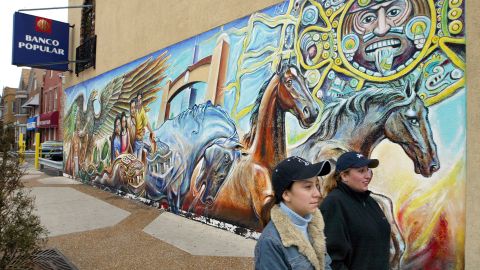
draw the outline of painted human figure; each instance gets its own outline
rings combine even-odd
[[[145,149],[149,152],[150,147],[144,143],[145,129],[146,128],[149,130],[151,139],[153,138],[153,131],[151,127],[147,118],[145,110],[143,106],[142,99],[142,92],[138,92],[136,100],[135,117],[135,125],[136,129],[135,140],[133,145],[134,151],[134,155],[136,155],[139,160],[143,162],[143,150]]]
[[[71,141],[72,146],[73,154],[72,152],[73,158],[73,163],[74,167],[73,174],[72,173],[73,178],[77,178],[79,169],[79,161],[80,141],[78,135],[78,134],[75,130],[74,135],[72,138],[72,143]]]
[[[136,136],[136,123],[135,119],[136,111],[136,98],[133,98],[130,102],[130,116],[129,116],[127,121],[128,123],[128,129],[130,140],[130,144],[132,148],[132,153],[134,153],[135,149],[134,144]]]
[[[127,153],[133,153],[133,151],[131,146],[130,133],[128,125],[128,120],[125,112],[122,112],[121,117],[121,149],[120,154]]]
[[[111,140],[111,161],[113,162],[116,158],[116,157],[120,155],[121,151],[121,117],[117,116],[114,123],[114,129]]]
[[[73,166],[72,171],[72,176],[75,180],[78,176],[78,175],[80,164],[80,159],[79,161],[81,143],[80,138],[79,131],[75,129],[75,130],[73,134],[70,149],[70,154],[73,158],[71,160],[70,166]],[[78,127],[78,118],[76,122],[76,127]]]

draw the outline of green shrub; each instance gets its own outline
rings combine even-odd
[[[12,127],[4,128],[0,122],[0,269],[25,269],[32,268],[32,255],[39,251],[46,240],[47,232],[45,228],[41,225],[39,217],[34,214],[34,200],[23,187],[23,185],[20,179],[24,173],[20,166],[18,157],[10,152],[13,148],[14,140],[14,131]]]

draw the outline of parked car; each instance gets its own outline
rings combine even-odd
[[[41,157],[44,158],[50,159],[56,161],[63,161],[63,142],[61,141],[46,141],[41,144]]]

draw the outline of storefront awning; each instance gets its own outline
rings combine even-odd
[[[37,120],[37,116],[33,116],[35,117],[28,118],[27,121],[27,131],[34,130],[36,129]]]
[[[39,128],[53,128],[58,126],[59,112],[57,111],[52,111],[54,112],[44,113],[46,114],[41,114],[39,118],[38,125]]]
[[[26,102],[22,105],[22,107],[39,106],[39,94],[36,94],[36,95],[32,97]]]

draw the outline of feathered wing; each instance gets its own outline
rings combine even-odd
[[[142,96],[143,106],[147,109],[148,105],[152,103],[156,100],[156,94],[160,89],[159,85],[166,77],[165,72],[168,67],[166,61],[169,59],[165,52],[155,59],[149,58],[133,70],[121,76],[114,79],[101,91],[100,98],[100,115],[95,119],[94,133],[95,139],[105,138],[113,132],[115,117],[123,112],[128,113],[130,101],[135,98],[138,92],[142,90]]]
[[[77,118],[79,118],[79,124],[83,125],[84,123],[85,117],[83,109],[84,105],[84,96],[82,92],[75,100],[70,107],[68,111],[64,116],[63,119],[64,137],[64,141],[67,142],[71,141],[73,134],[76,129],[80,129],[80,127],[76,127]]]

